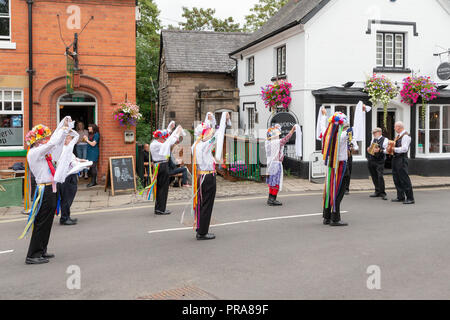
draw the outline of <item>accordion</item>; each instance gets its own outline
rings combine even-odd
[[[380,149],[380,145],[377,143],[372,143],[370,147],[369,148],[368,153],[373,156],[375,156],[375,149]]]
[[[394,155],[395,151],[395,146],[396,142],[392,140],[389,140],[388,143],[388,145],[386,149],[386,153],[389,155]]]

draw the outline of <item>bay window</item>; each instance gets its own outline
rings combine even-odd
[[[424,155],[422,156],[431,155],[445,155],[450,156],[450,105],[427,105],[425,108],[425,120],[422,120],[422,106],[418,107],[416,118],[418,124],[417,141],[417,156]]]

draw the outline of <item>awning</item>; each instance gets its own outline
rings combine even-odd
[[[352,88],[336,87],[329,87],[327,88],[320,89],[316,90],[313,90],[312,93],[315,97],[351,97],[356,98],[365,99],[369,98],[368,93],[364,92],[364,88],[356,88],[350,87]]]

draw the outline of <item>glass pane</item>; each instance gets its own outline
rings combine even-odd
[[[0,115],[0,147],[7,146],[23,146],[23,115]]]
[[[418,143],[417,154],[424,154],[425,148],[425,131],[423,130],[419,130],[418,133]]]
[[[440,131],[438,130],[430,130],[430,144],[429,153],[440,153]]]
[[[422,111],[423,107],[420,105],[418,109],[418,119],[419,129],[425,129],[425,123],[422,119],[422,113],[423,115]]]
[[[22,111],[22,102],[14,102],[14,111]]]
[[[60,102],[95,102],[96,100],[92,97],[91,96],[79,93],[75,94],[68,94],[60,98]]]
[[[0,15],[9,15],[9,0],[0,0]]]
[[[450,106],[443,106],[443,129],[450,129]]]
[[[4,101],[3,110],[6,111],[12,111],[12,102],[6,101]]]
[[[335,112],[341,112],[345,114],[346,116],[347,114],[347,106],[336,106],[335,108]]]
[[[22,101],[22,92],[20,91],[14,91],[14,100],[17,101]]]
[[[443,133],[443,153],[450,153],[450,130],[444,130]]]
[[[0,16],[0,36],[10,37],[9,24],[9,18],[1,18]]]
[[[4,98],[2,98],[6,101],[12,101],[12,91],[4,91]]]
[[[431,106],[430,109],[430,116],[429,114],[430,120],[430,125],[429,129],[440,129],[440,107],[438,106]]]

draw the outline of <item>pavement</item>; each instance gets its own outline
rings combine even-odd
[[[215,201],[211,231],[218,237],[212,241],[196,241],[194,230],[179,223],[186,201],[171,201],[168,207],[174,214],[167,216],[154,216],[151,202],[144,205],[86,211],[73,214],[80,222],[75,226],[60,226],[55,219],[48,251],[57,255],[46,265],[31,266],[24,263],[29,240],[16,240],[24,226],[24,221],[8,220],[0,221],[0,299],[10,300],[73,299],[101,300],[106,299],[147,299],[151,300],[184,299],[292,300],[297,299],[449,299],[450,253],[448,249],[450,217],[447,209],[450,188],[431,188],[415,190],[416,205],[407,205],[369,198],[369,191],[354,191],[342,202],[343,218],[350,226],[333,228],[322,224],[321,212],[321,192],[284,193],[278,197],[284,205],[278,208],[266,206],[266,195],[243,196],[220,198]]]
[[[149,204],[145,197],[138,194],[124,194],[118,193],[113,197],[110,191],[104,191],[104,186],[98,186],[90,189],[86,188],[87,181],[80,180],[79,189],[71,209],[73,213],[92,210]],[[217,198],[256,195],[266,195],[268,192],[266,184],[249,181],[230,182],[219,176],[217,178]],[[323,184],[309,182],[308,180],[285,176],[283,188],[282,192],[296,192],[323,191]],[[450,177],[433,177],[411,176],[412,183],[415,188],[424,188],[444,186],[450,186]],[[175,188],[170,186],[168,202],[187,200],[191,198],[191,188]],[[370,179],[352,179],[351,184],[351,191],[366,191],[373,190],[373,185]],[[9,208],[0,208],[0,222],[2,219],[21,218],[23,216],[21,207],[11,207]],[[387,190],[396,190],[391,176],[386,175],[385,180]]]

